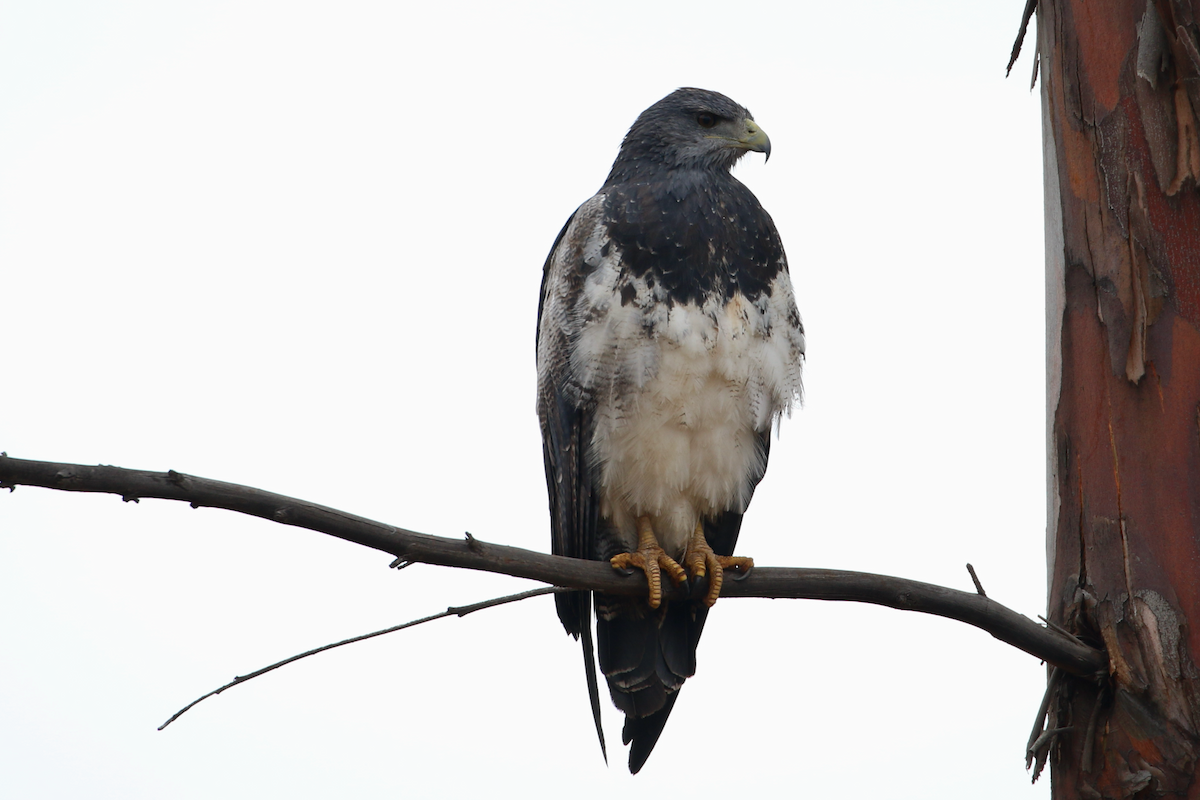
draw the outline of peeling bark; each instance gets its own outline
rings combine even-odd
[[[1049,521],[1049,619],[1108,652],[1109,678],[1098,683],[1068,676],[1058,682],[1046,727],[1064,729],[1049,752],[1055,798],[1200,798],[1200,673],[1195,665],[1200,648],[1200,144],[1195,115],[1200,106],[1200,30],[1196,23],[1198,0],[1116,0],[1102,4],[1080,0],[1041,0],[1038,10],[1038,55],[1041,62],[1047,214]]]

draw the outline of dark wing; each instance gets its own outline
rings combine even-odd
[[[586,450],[593,428],[591,407],[569,391],[570,350],[573,338],[568,320],[583,280],[582,247],[571,235],[578,211],[564,224],[545,262],[539,303],[537,344],[538,366],[538,408],[550,511],[553,554],[576,558],[589,558],[592,552],[599,507],[595,484],[586,463]],[[607,761],[605,742],[601,724],[599,698],[591,622],[591,592],[584,591],[555,594],[558,615],[566,631],[582,641],[590,703],[602,751]]]

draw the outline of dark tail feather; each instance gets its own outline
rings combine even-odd
[[[597,640],[600,666],[606,677],[614,704],[627,715],[622,740],[630,745],[629,768],[634,774],[644,765],[662,732],[684,680],[694,674],[696,648],[708,608],[689,602],[668,603],[655,612],[647,608],[644,600],[597,595]]]
[[[595,726],[604,760],[607,766],[606,744],[601,719],[600,705],[591,620],[591,593],[582,593],[584,597],[583,602],[584,610],[581,637],[589,699]]]
[[[664,706],[658,711],[646,717],[627,717],[622,733],[623,743],[631,744],[628,764],[631,774],[638,773],[650,755],[661,734],[678,696],[677,692],[668,695]]]
[[[599,694],[594,643],[591,623],[592,611],[592,593],[587,591],[559,592],[555,596],[559,618],[568,634],[581,640],[590,705],[599,742],[606,765],[607,761],[606,744],[601,721]]]

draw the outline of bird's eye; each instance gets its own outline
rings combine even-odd
[[[715,116],[706,112],[697,114],[696,121],[702,128],[709,129],[713,128],[716,124],[717,120]]]

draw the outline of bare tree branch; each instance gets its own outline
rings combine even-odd
[[[162,473],[105,466],[90,466],[16,459],[0,453],[0,488],[15,489],[19,484],[60,490],[117,494],[126,502],[146,498],[177,500],[199,507],[220,508],[320,532],[392,554],[400,564],[417,562],[500,573],[563,587],[629,595],[646,594],[647,586],[642,572],[624,576],[601,562],[567,558],[482,541],[468,535],[465,539],[450,539],[410,531],[309,502],[248,487],[171,472]],[[743,578],[726,580],[720,596],[812,599],[863,602],[946,617],[978,627],[1007,643],[1077,676],[1094,677],[1107,671],[1106,654],[1060,632],[1042,626],[985,596],[895,577],[837,570],[757,567]],[[663,587],[666,597],[687,598],[688,587]],[[700,597],[708,588],[702,579],[690,590]]]
[[[157,729],[161,731],[189,710],[207,698],[217,695],[228,689],[286,665],[310,656],[342,646],[358,642],[450,616],[462,617],[477,611],[547,594],[564,591],[561,587],[544,587],[536,589],[483,601],[465,606],[448,607],[445,611],[380,630],[325,645],[287,658],[245,675],[237,676],[231,681],[201,696],[176,712]]]

